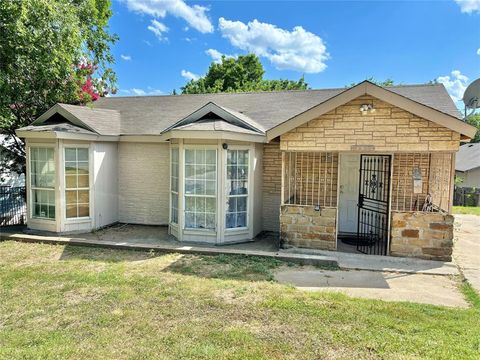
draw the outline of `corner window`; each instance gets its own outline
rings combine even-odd
[[[185,149],[185,228],[190,229],[215,229],[216,225],[216,205],[217,183],[216,184],[217,175],[216,150],[204,149]]]
[[[226,229],[247,227],[248,189],[248,175],[249,171],[248,167],[249,161],[249,150],[227,150],[227,165],[226,194],[227,198],[226,221]]]
[[[89,208],[89,157],[88,148],[65,148],[65,188],[66,210],[66,218],[90,217]]]
[[[30,163],[32,216],[38,218],[55,219],[55,171],[54,148],[37,147],[32,147],[30,150]]]
[[[171,208],[170,219],[171,223],[178,224],[178,198],[179,176],[179,148],[171,148],[171,164],[170,181],[171,203]]]

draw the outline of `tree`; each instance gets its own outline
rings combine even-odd
[[[473,143],[477,143],[480,142],[480,113],[476,113],[474,114],[469,116],[466,120],[467,123],[477,128],[477,130],[476,134],[472,140],[469,142]]]
[[[7,156],[2,157],[2,172],[13,170],[23,173],[25,153],[23,142],[15,136],[15,130],[30,123],[56,103],[85,104],[114,90],[116,77],[109,65],[114,61],[109,48],[118,38],[108,32],[108,22],[112,14],[110,0],[23,0],[21,1],[0,1],[0,70],[0,132],[7,136],[2,145]]]
[[[377,80],[373,77],[372,77],[364,79],[375,84],[383,87],[396,85],[393,79],[388,78],[382,81],[378,80]],[[354,82],[347,86],[348,87],[352,87],[358,84]]]
[[[298,81],[288,80],[269,80],[263,79],[265,71],[258,57],[253,54],[249,54],[235,58],[226,58],[224,55],[220,63],[212,62],[206,75],[196,80],[190,80],[186,85],[181,88],[183,94],[213,93],[226,92],[267,91],[307,89],[308,85],[305,81],[303,75]]]

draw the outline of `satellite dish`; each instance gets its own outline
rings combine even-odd
[[[466,118],[474,113],[477,108],[480,108],[480,78],[471,83],[467,88],[464,93],[463,97],[463,101],[465,105],[465,118]],[[471,113],[467,115],[467,109],[471,109]]]

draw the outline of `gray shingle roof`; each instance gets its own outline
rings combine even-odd
[[[339,89],[245,93],[233,93],[163,96],[106,97],[100,99],[93,104],[96,109],[107,109],[116,110],[121,113],[121,134],[159,134],[165,129],[209,102],[213,102],[218,105],[238,112],[252,119],[267,130],[317,105],[346,90],[344,87]],[[429,85],[393,86],[386,89],[457,118],[462,117],[442,84]]]
[[[211,102],[239,118],[250,122],[254,127],[263,131],[268,130],[315,106],[320,104],[345,91],[347,88],[336,89],[328,89],[296,91],[205,94],[191,95],[157,96],[112,97],[101,98],[93,103],[93,107],[58,104],[38,119],[45,119],[55,109],[61,112],[66,111],[85,124],[87,128],[96,132],[101,135],[159,135],[165,130]],[[410,85],[386,87],[386,89],[451,116],[460,119],[461,115],[442,84],[438,84],[432,85]]]
[[[472,144],[467,144],[460,146],[459,150],[456,155],[456,171],[468,171],[480,167],[480,143],[474,143]]]
[[[226,121],[215,119],[210,120],[206,119],[200,121],[179,126],[174,128],[175,131],[180,130],[209,131],[223,131],[255,135],[259,135],[259,133],[255,131],[239,126],[230,123]]]
[[[78,134],[83,134],[96,135],[96,133],[86,129],[74,125],[70,123],[64,122],[66,123],[49,124],[35,125],[31,125],[17,129],[21,131],[46,132],[60,132]]]

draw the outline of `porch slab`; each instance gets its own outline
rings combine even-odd
[[[197,243],[180,243],[168,234],[166,227],[122,224],[94,232],[69,236],[60,236],[53,234],[25,233],[21,231],[14,231],[2,230],[0,240],[9,240],[25,242],[35,242],[52,244],[90,246],[147,251],[153,250],[160,252],[191,253],[195,254],[214,255],[223,254],[257,256],[274,258],[283,261],[297,263],[303,265],[326,266],[338,266],[336,261],[333,257],[322,255],[297,254],[278,251],[274,238],[267,235],[259,237],[254,241],[246,243],[217,246]]]
[[[389,301],[403,301],[464,308],[469,306],[459,290],[456,281],[453,277],[427,274],[379,272],[361,270],[353,271],[327,271],[315,269],[281,269],[275,273],[275,279],[280,283],[292,285],[301,290],[312,291],[321,291],[340,292],[350,296],[356,297]]]

